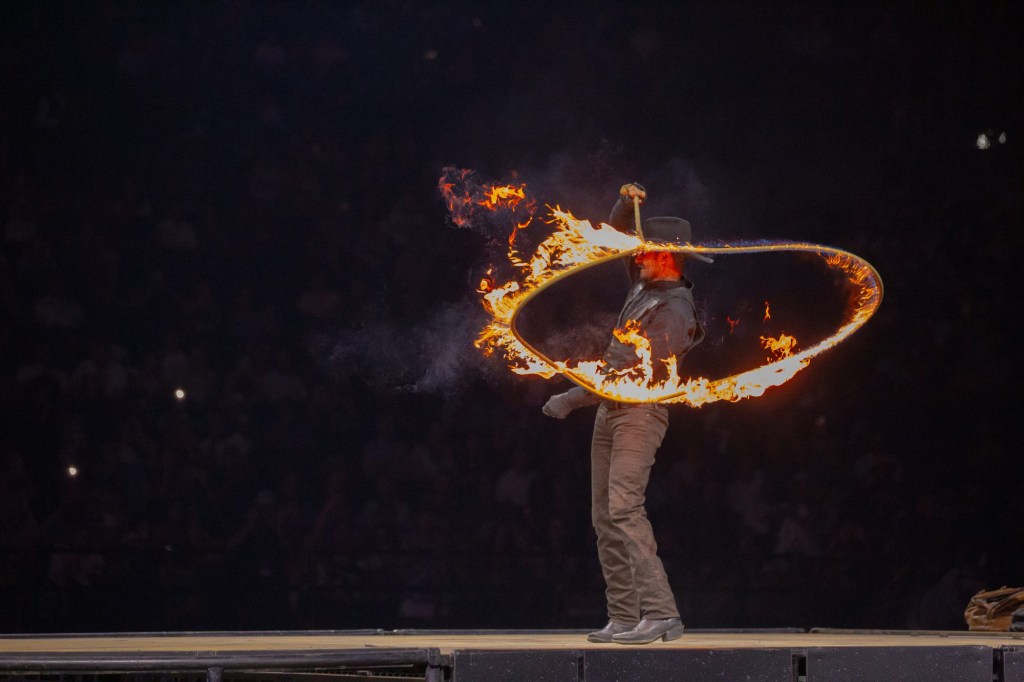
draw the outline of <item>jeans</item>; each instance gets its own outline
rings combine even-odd
[[[609,619],[621,624],[634,624],[642,618],[660,619],[679,616],[678,611],[662,562],[657,555],[657,547],[644,505],[645,493],[656,451],[662,442],[668,426],[668,408],[656,404],[628,405],[602,403],[598,408],[594,425],[591,453],[592,475],[592,522],[597,535],[597,548],[605,581]]]

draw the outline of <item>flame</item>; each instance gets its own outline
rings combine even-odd
[[[770,337],[759,337],[763,347],[768,350],[777,358],[782,358],[790,356],[794,347],[795,348],[797,341],[795,337],[782,333],[778,339]]]
[[[684,403],[695,407],[721,400],[735,401],[762,395],[768,388],[781,385],[810,363],[810,359],[841,342],[867,321],[881,304],[882,284],[878,273],[868,262],[851,253],[828,246],[799,242],[742,243],[734,245],[658,245],[671,251],[723,255],[764,252],[796,251],[817,254],[831,268],[842,272],[855,289],[841,327],[824,340],[795,354],[796,339],[783,333],[779,338],[761,337],[762,345],[775,356],[765,365],[720,379],[679,377],[675,357],[652,358],[650,342],[641,334],[638,322],[632,321],[613,332],[617,339],[634,347],[639,360],[632,368],[610,369],[603,360],[566,361],[550,359],[523,339],[516,329],[516,318],[529,301],[547,287],[583,269],[639,252],[646,244],[636,235],[623,233],[604,223],[594,226],[588,220],[580,220],[558,207],[548,207],[551,217],[545,220],[553,229],[528,260],[522,260],[510,244],[508,259],[521,274],[502,284],[491,281],[480,287],[483,306],[491,318],[474,343],[486,356],[499,355],[507,361],[513,372],[551,377],[560,374],[604,398],[624,402]],[[524,199],[507,189],[488,195],[490,203]],[[663,364],[665,378],[655,381],[655,367]],[[765,302],[765,320],[770,318],[769,303]],[[737,323],[729,319],[730,333]]]
[[[478,203],[491,210],[496,210],[501,207],[514,208],[518,206],[519,202],[526,199],[525,190],[525,185],[521,185],[519,188],[509,185],[503,186],[485,186],[483,189],[484,198]]]
[[[491,291],[495,288],[495,281],[493,275],[493,266],[486,271],[485,275],[481,279],[477,289],[478,293],[485,294]]]
[[[527,196],[525,183],[518,186],[479,183],[475,178],[473,170],[445,167],[438,182],[439,190],[446,204],[453,223],[459,227],[470,227],[481,208],[490,213],[505,211],[512,213],[526,212],[526,215],[518,219],[512,226],[508,239],[509,247],[514,246],[518,232],[531,224],[537,207],[536,200]]]
[[[768,301],[765,301],[764,306],[765,304],[765,311],[763,321],[767,321],[771,318],[770,311],[770,306]]]
[[[438,187],[446,204],[453,223],[462,228],[469,224],[472,213],[471,207],[475,203],[466,182],[473,172],[468,169],[454,169],[446,168],[445,172],[439,180]]]

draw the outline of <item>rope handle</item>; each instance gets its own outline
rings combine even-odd
[[[633,196],[634,213],[636,234],[642,242],[646,241],[642,231],[640,212],[640,200],[639,196]]]

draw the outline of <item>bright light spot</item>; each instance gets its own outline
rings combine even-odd
[[[988,137],[983,133],[978,136],[976,143],[977,148],[980,150],[984,150],[990,148],[990,142]]]
[[[998,138],[999,143],[1001,144],[1005,144],[1007,139],[1006,133],[1002,131]]]
[[[67,469],[67,474],[71,477],[75,477],[78,475],[79,471],[75,466],[69,466]]]
[[[438,52],[434,49],[430,49],[424,53],[424,58],[427,60],[436,60],[438,56]]]
[[[176,388],[174,392],[175,398],[180,401],[184,399],[186,395],[184,390],[180,388]]]

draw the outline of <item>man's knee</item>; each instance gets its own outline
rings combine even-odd
[[[615,526],[621,528],[627,528],[646,518],[646,513],[642,503],[630,501],[624,501],[617,503],[609,504],[608,514],[610,522]]]

